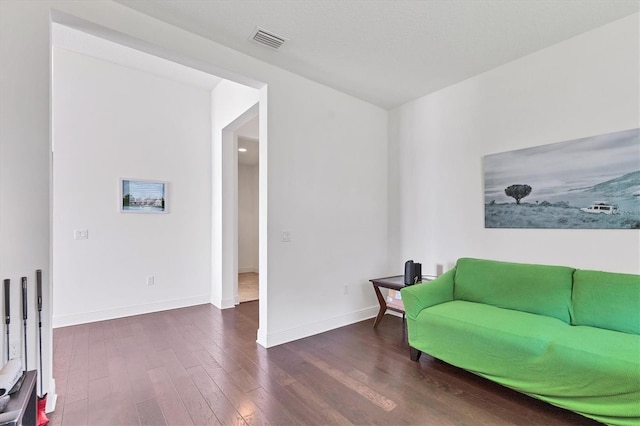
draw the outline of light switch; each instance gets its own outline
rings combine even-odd
[[[281,241],[284,242],[291,242],[291,232],[289,231],[282,231],[281,234]]]
[[[86,229],[75,229],[74,232],[74,239],[77,240],[84,240],[88,239],[88,230]]]

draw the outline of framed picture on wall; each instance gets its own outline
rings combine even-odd
[[[163,181],[135,179],[130,179],[124,178],[120,180],[120,198],[119,202],[120,208],[120,212],[127,213],[168,213],[167,196],[168,183]]]
[[[485,228],[543,228],[566,229],[640,229],[640,127],[626,130],[484,156],[484,187]]]

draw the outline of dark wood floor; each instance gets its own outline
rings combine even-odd
[[[515,392],[423,355],[419,363],[410,362],[401,318],[386,316],[375,331],[370,320],[266,350],[255,343],[259,303],[249,302],[225,311],[206,305],[58,329],[54,329],[54,373],[59,397],[56,412],[49,415],[52,425],[166,425],[214,424],[329,425],[337,424],[424,425],[575,425],[594,424],[590,420]]]

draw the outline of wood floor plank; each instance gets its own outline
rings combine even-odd
[[[120,419],[120,413],[123,407],[113,408],[118,406],[116,396],[111,389],[111,383],[109,377],[105,377],[89,381],[89,386],[87,408],[87,424],[94,425],[108,425],[121,424]],[[137,414],[132,420],[137,424]]]
[[[88,402],[91,406],[92,403],[99,403],[107,396],[111,394],[111,382],[109,377],[97,378],[99,379],[90,380],[88,383]]]
[[[82,400],[86,400],[87,398],[89,376],[88,373],[88,369],[75,369],[68,372],[65,390],[65,399],[67,404]]]
[[[299,363],[306,362],[293,354],[293,352],[284,345],[282,345],[270,349],[269,351],[253,351],[256,358],[256,362],[260,367],[264,371],[272,377],[283,386],[287,386],[292,383],[297,382],[295,377],[302,373],[298,366]]]
[[[149,366],[147,357],[142,353],[137,352],[133,355],[126,358],[126,369],[129,377],[129,381],[134,402],[139,403],[146,401],[154,394],[153,386],[147,373]]]
[[[107,360],[106,348],[104,340],[99,340],[92,342],[89,351],[89,361],[88,365],[89,373],[89,380],[105,377],[108,375]]]
[[[169,349],[161,351],[160,355],[166,370],[179,396],[184,404],[194,424],[198,425],[207,424],[220,424],[213,412],[191,379],[191,378],[180,362],[173,350]]]
[[[331,406],[334,410],[354,424],[373,424],[376,418],[386,412],[360,396],[352,390],[342,385],[341,383],[310,364],[304,363],[299,367],[304,368],[304,373],[296,377],[297,381],[313,390],[325,403]]]
[[[184,378],[175,383],[176,390],[186,407],[192,420],[195,425],[220,425],[221,423],[217,418],[209,405],[191,379]]]
[[[243,369],[235,370],[230,376],[235,383],[243,392],[247,393],[253,390],[260,388],[261,386],[259,382],[256,378],[258,374],[251,374]]]
[[[299,399],[300,394],[294,394],[288,389],[274,382],[267,388],[259,388],[249,393],[255,398],[258,396],[263,400],[283,410],[292,419],[294,423],[305,425],[312,424],[326,424],[325,416],[319,412],[318,406],[312,405],[311,402],[315,400]],[[265,412],[265,407],[261,409]]]
[[[83,400],[67,403],[66,402],[63,408],[61,425],[65,426],[82,426],[88,424],[87,409],[87,400],[83,398]]]
[[[128,317],[129,319],[129,326],[134,336],[135,336],[139,337],[144,335],[145,331],[144,327],[139,316],[135,316],[133,317]]]
[[[259,388],[247,393],[265,415],[267,417],[269,424],[282,425],[305,424],[294,420],[284,405],[279,402],[268,392],[261,388]]]
[[[305,352],[300,352],[299,355],[304,359],[326,374],[362,396],[385,411],[391,411],[397,407],[397,403],[391,400],[360,381],[349,376],[339,368],[333,367],[328,363],[320,359],[311,353]]]
[[[236,361],[233,357],[226,354],[217,344],[208,342],[203,342],[203,347],[209,354],[226,372],[230,373],[237,370],[241,369],[240,365]]]
[[[126,359],[124,356],[119,356],[108,359],[108,364],[111,393],[109,402],[119,408],[116,410],[117,416],[113,424],[126,425],[138,425],[139,421],[131,387],[130,378],[127,370]]]
[[[147,371],[152,383],[157,400],[164,417],[169,425],[194,425],[187,410],[179,396],[174,386],[168,373],[164,367],[159,367]]]
[[[320,419],[316,424],[343,425],[351,425],[352,423],[344,416],[337,411],[319,395],[314,390],[314,386],[308,386],[299,381],[297,381],[287,385],[287,389],[294,395],[298,397],[301,401],[305,401],[309,405],[316,408],[316,412]]]
[[[220,423],[224,425],[247,425],[242,416],[233,406],[220,389],[207,374],[203,367],[199,366],[188,369],[188,373],[192,380],[213,411]]]
[[[140,420],[140,424],[143,426],[163,426],[167,425],[166,420],[163,415],[160,406],[155,398],[152,398],[145,401],[137,403],[136,406],[138,412],[138,416]]]
[[[202,366],[208,375],[229,401],[245,420],[249,424],[261,424],[266,421],[266,417],[248,395],[242,392],[230,378],[223,368],[219,367],[214,367],[208,364],[203,364]]]
[[[188,368],[197,366],[199,363],[193,353],[187,350],[182,349],[174,350],[175,354],[183,368],[187,369]]]

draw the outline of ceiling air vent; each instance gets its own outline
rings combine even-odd
[[[273,33],[265,30],[257,26],[250,36],[250,39],[257,43],[275,50],[278,50],[288,39]]]

